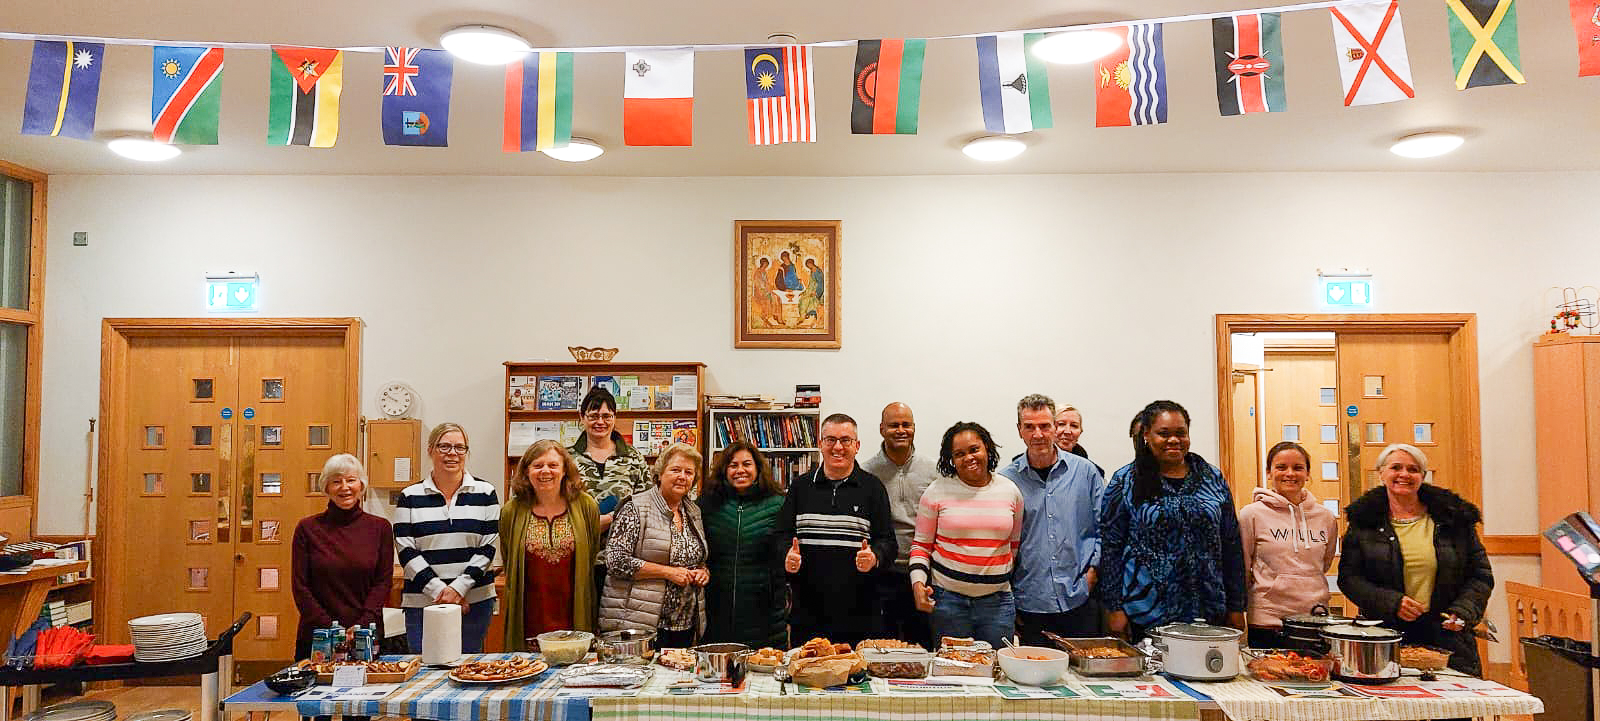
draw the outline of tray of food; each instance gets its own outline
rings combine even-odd
[[[451,670],[447,677],[453,681],[465,684],[488,684],[507,683],[532,678],[542,673],[550,667],[545,661],[526,656],[517,655],[507,659],[467,662]]]
[[[933,654],[917,645],[893,639],[868,639],[857,644],[856,653],[866,662],[866,670],[870,675],[881,678],[913,679],[926,677],[930,672],[933,660]]]
[[[996,669],[996,657],[994,648],[987,642],[964,638],[943,637],[939,651],[935,655],[931,674],[939,676],[955,676],[994,677]]]
[[[1089,638],[1057,638],[1056,643],[1069,654],[1069,666],[1075,673],[1085,676],[1139,676],[1146,672],[1146,656],[1138,649],[1116,637],[1093,637]]]
[[[401,683],[410,679],[421,667],[420,658],[414,658],[404,661],[359,661],[325,662],[314,663],[308,660],[302,660],[296,665],[314,670],[317,674],[317,683],[327,684],[332,682],[335,669],[340,666],[364,666],[366,670],[366,681],[371,684],[390,683]]]
[[[865,675],[866,663],[846,642],[836,644],[825,638],[813,638],[798,648],[790,651],[785,665],[789,679],[800,685],[819,688],[841,685],[858,675]]]
[[[1448,667],[1448,661],[1452,652],[1434,647],[1418,645],[1401,645],[1398,651],[1400,664],[1404,667],[1416,669],[1420,671],[1435,671],[1442,670]]]
[[[773,673],[777,667],[784,665],[784,652],[778,649],[770,647],[764,647],[747,656],[746,661],[748,670],[766,673]]]
[[[1250,676],[1260,681],[1324,682],[1329,680],[1335,661],[1331,658],[1292,650],[1270,649],[1247,649],[1241,651],[1245,658],[1245,666]]]
[[[695,671],[695,653],[689,649],[681,648],[662,648],[657,651],[654,662],[662,666],[673,670],[686,671]]]

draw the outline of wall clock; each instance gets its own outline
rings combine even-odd
[[[377,400],[379,409],[386,417],[395,419],[407,417],[413,408],[417,398],[416,392],[407,384],[400,382],[392,382],[381,387],[378,393]]]

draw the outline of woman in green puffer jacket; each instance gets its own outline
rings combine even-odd
[[[756,447],[745,441],[734,441],[717,456],[698,502],[701,506],[708,551],[709,584],[706,589],[707,625],[702,642],[739,642],[754,648],[766,647],[787,648],[788,593],[782,566],[783,548],[777,547],[776,520],[784,499],[767,462]]]

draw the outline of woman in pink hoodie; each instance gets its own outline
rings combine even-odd
[[[1283,441],[1271,448],[1267,456],[1266,471],[1271,488],[1256,488],[1253,502],[1239,511],[1238,517],[1245,557],[1246,580],[1249,587],[1248,646],[1255,648],[1282,648],[1285,644],[1282,632],[1283,617],[1309,612],[1314,605],[1326,604],[1330,596],[1326,574],[1333,560],[1338,536],[1335,516],[1304,487],[1309,477],[1310,455],[1298,443]]]

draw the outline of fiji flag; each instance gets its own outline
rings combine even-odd
[[[104,44],[69,41],[36,41],[29,76],[22,129],[23,134],[34,135],[65,136],[90,140],[94,128],[104,48]]]
[[[447,139],[453,64],[447,51],[392,46],[385,49],[384,77],[381,117],[383,138],[386,145],[445,147]]]

